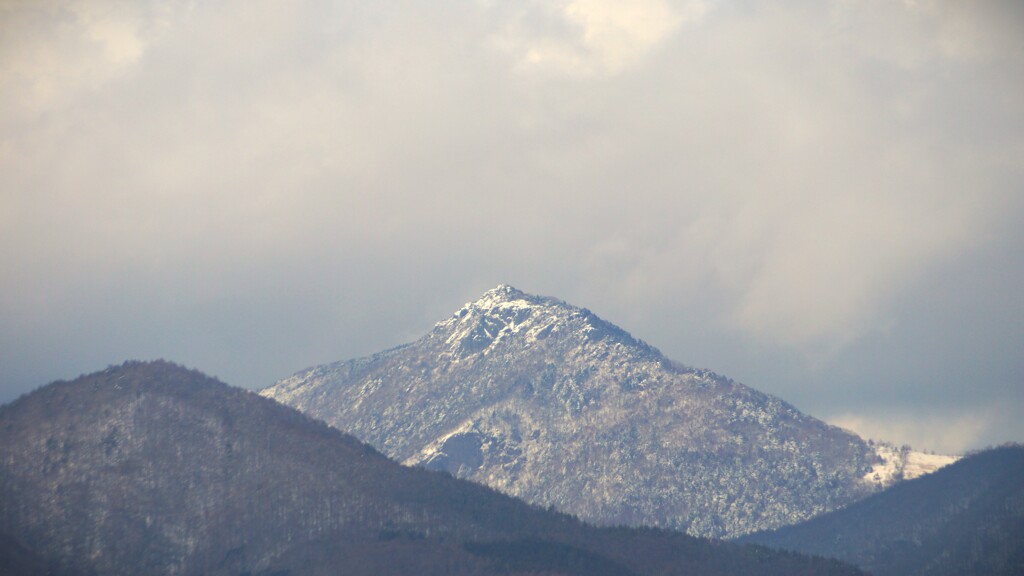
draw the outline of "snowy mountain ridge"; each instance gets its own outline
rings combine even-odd
[[[803,414],[785,402],[708,371],[693,369],[668,360],[657,350],[590,312],[554,298],[531,295],[502,284],[467,304],[415,342],[365,358],[332,363],[302,371],[260,392],[353,434],[403,463],[448,471],[542,506],[552,506],[596,523],[664,526],[703,536],[733,536],[796,522],[856,500],[884,486],[877,450],[856,435]]]
[[[525,346],[531,345],[570,326],[575,326],[577,338],[586,339],[590,334],[604,330],[617,331],[626,344],[650,349],[651,353],[660,356],[660,352],[637,340],[624,331],[599,319],[586,309],[579,309],[554,298],[528,295],[506,284],[502,284],[486,292],[481,298],[465,305],[450,318],[436,324],[433,331],[449,334],[444,342],[450,346],[449,353],[453,361],[477,354],[486,356],[499,346],[503,338],[515,334],[524,333]]]

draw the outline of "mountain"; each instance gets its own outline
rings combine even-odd
[[[805,523],[747,537],[743,541],[841,559],[858,565],[878,576],[1024,576],[1024,445],[1001,447],[969,456],[932,474],[900,484],[846,508],[811,520]]]
[[[21,544],[17,539],[6,534],[0,534],[0,576],[53,576],[54,572],[51,572],[45,560]]]
[[[434,471],[403,467],[350,436],[270,400],[166,362],[129,363],[67,382],[52,383],[0,409],[0,573],[71,575],[219,575],[502,574],[857,574],[856,569],[835,562],[653,530],[596,529],[564,515],[535,508],[481,486]]]
[[[691,369],[667,359],[657,350],[590,312],[553,298],[530,295],[503,284],[465,306],[416,342],[364,358],[306,369],[259,392],[355,435],[405,464],[445,470],[541,506],[552,506],[596,523],[661,526],[703,536],[728,537],[798,522],[862,498],[899,477],[907,453],[879,449],[853,434],[807,416],[781,400],[705,370]]]

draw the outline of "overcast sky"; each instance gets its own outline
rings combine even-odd
[[[1024,2],[651,0],[301,2],[5,1],[0,12],[0,403],[45,383],[133,359],[166,358],[254,389],[308,366],[361,356],[414,339],[499,282],[585,306],[683,363],[716,371],[786,400],[811,414],[875,438],[950,453],[1024,437]]]

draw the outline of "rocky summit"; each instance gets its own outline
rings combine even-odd
[[[266,388],[261,393],[351,433],[403,463],[447,471],[543,506],[550,506],[600,524],[647,525],[680,529],[697,536],[730,537],[798,522],[862,498],[880,488],[873,471],[882,463],[875,448],[860,437],[804,414],[783,401],[716,374],[670,361],[654,348],[589,311],[554,298],[530,295],[503,284],[468,304],[417,341],[368,357],[309,368]]]

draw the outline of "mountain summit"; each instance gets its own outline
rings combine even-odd
[[[465,306],[415,342],[368,357],[308,368],[260,392],[353,434],[405,464],[444,470],[543,506],[552,506],[597,523],[662,526],[704,536],[733,536],[797,522],[844,505],[877,490],[870,477],[881,462],[873,446],[857,436],[805,415],[781,400],[715,374],[669,361],[656,349],[587,310],[554,298],[531,295],[502,284]]]
[[[652,358],[661,358],[661,354],[655,349],[635,339],[625,331],[599,318],[586,309],[580,309],[554,298],[530,295],[504,284],[486,292],[477,302],[468,303],[450,318],[437,324],[434,331],[447,334],[446,343],[450,345],[449,358],[456,361],[476,356],[485,357],[500,346],[503,339],[523,338],[527,347],[554,334],[576,340],[580,343],[608,339],[615,343],[630,347]]]

